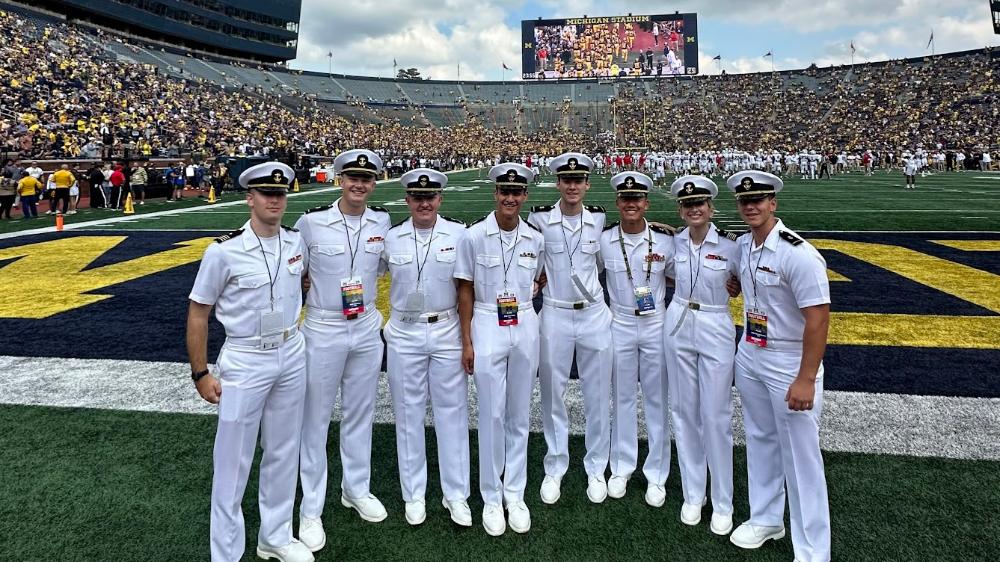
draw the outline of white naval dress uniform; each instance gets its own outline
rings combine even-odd
[[[720,515],[732,515],[733,479],[732,396],[734,355],[736,346],[734,324],[729,310],[726,283],[730,276],[738,276],[739,259],[737,243],[711,224],[703,242],[697,249],[692,246],[689,229],[685,228],[675,235],[675,289],[673,298],[667,309],[663,332],[667,369],[669,373],[669,391],[673,432],[677,448],[684,502],[700,506],[706,497],[707,476],[710,470],[713,512]]]
[[[189,298],[196,303],[215,306],[215,314],[228,334],[215,365],[222,389],[213,459],[214,468],[210,520],[211,560],[232,562],[240,560],[245,550],[245,526],[241,505],[253,459],[259,430],[263,452],[260,464],[259,506],[261,523],[257,542],[279,548],[292,542],[292,511],[295,497],[301,420],[306,381],[305,343],[296,327],[301,307],[301,276],[309,260],[298,232],[283,227],[277,238],[263,239],[263,247],[247,221],[241,229],[224,236],[206,249]],[[261,316],[270,313],[273,282],[273,311],[280,311],[281,335],[271,340],[275,347],[261,345]]]
[[[797,560],[809,562],[830,560],[830,521],[827,489],[819,441],[819,426],[823,403],[823,366],[818,370],[812,410],[791,411],[785,400],[787,390],[798,374],[801,359],[805,321],[801,308],[831,303],[825,260],[813,246],[788,229],[779,219],[761,247],[753,248],[753,237],[747,234],[739,239],[740,276],[746,310],[756,307],[767,314],[767,347],[760,347],[744,339],[739,342],[735,365],[735,381],[741,396],[747,440],[747,465],[752,526],[783,526],[786,485],[787,489],[794,553]]]
[[[520,220],[511,245],[502,245],[502,235],[494,213],[468,227],[467,236],[461,241],[454,274],[456,278],[474,282],[475,302],[472,323],[472,337],[475,354],[474,375],[479,407],[478,444],[479,448],[480,490],[485,504],[522,503],[527,479],[527,453],[531,392],[538,365],[539,343],[539,320],[532,306],[533,283],[541,271],[544,252],[544,236],[525,221]],[[499,326],[497,295],[505,290],[505,276],[507,289],[515,293],[518,305],[518,325]]]
[[[447,501],[466,501],[470,493],[470,458],[468,424],[468,379],[461,364],[462,343],[457,311],[457,292],[454,273],[459,243],[466,234],[465,224],[438,216],[431,232],[424,236],[414,229],[411,218],[389,230],[383,253],[383,264],[387,266],[392,279],[390,297],[392,312],[383,332],[387,343],[387,371],[396,420],[397,451],[403,500],[409,502],[423,499],[426,491],[427,471],[424,422],[428,398],[432,402],[442,491]],[[422,295],[414,300],[413,294]]]
[[[613,476],[630,477],[638,463],[638,436],[637,415],[638,389],[641,382],[649,451],[642,470],[648,483],[663,486],[669,474],[671,454],[667,415],[667,375],[664,361],[662,331],[665,313],[665,277],[672,276],[674,247],[671,236],[649,227],[640,235],[625,235],[623,241],[629,264],[627,268],[622,249],[622,231],[617,223],[603,230],[601,238],[601,252],[612,311],[611,335],[614,348],[612,401],[614,406],[610,454],[610,465]],[[655,308],[650,314],[638,315],[634,289],[645,285],[651,289]],[[627,276],[630,268],[633,280]]]
[[[300,514],[305,517],[320,518],[325,503],[327,487],[327,441],[329,426],[338,391],[341,395],[343,417],[340,428],[340,451],[343,471],[342,492],[349,498],[363,498],[369,494],[371,442],[378,379],[383,353],[383,345],[379,333],[383,318],[375,306],[380,260],[390,222],[389,214],[381,209],[367,208],[361,217],[346,216],[339,210],[339,199],[334,204],[309,211],[296,222],[308,251],[311,288],[306,297],[307,310],[303,328],[306,341],[308,371],[302,435],[300,474],[303,493]],[[364,313],[348,315],[344,313],[341,286],[342,280],[352,277],[360,278],[363,285]]]
[[[539,373],[543,430],[548,450],[544,462],[545,474],[561,478],[569,467],[568,432],[568,417],[565,402],[565,394],[574,353],[583,394],[586,423],[584,469],[589,476],[603,476],[607,468],[610,452],[610,397],[613,350],[609,336],[611,314],[603,299],[603,291],[598,278],[600,238],[605,222],[604,210],[596,207],[582,209],[582,214],[572,221],[565,219],[557,201],[553,207],[537,207],[527,219],[542,232],[545,240],[544,266],[548,281],[543,290],[543,306],[540,316],[540,350]],[[591,298],[581,292],[571,278],[576,274]]]

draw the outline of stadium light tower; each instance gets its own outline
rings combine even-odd
[[[1000,34],[1000,0],[990,0],[990,4],[991,8],[994,31],[996,34]]]

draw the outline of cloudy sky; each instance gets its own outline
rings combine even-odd
[[[501,80],[501,62],[515,71],[505,73],[508,80],[520,74],[520,20],[525,19],[683,12],[698,13],[701,73],[717,73],[720,65],[711,58],[722,55],[722,68],[729,72],[750,72],[770,69],[771,61],[762,55],[773,50],[775,68],[781,70],[850,62],[850,43],[856,45],[855,62],[873,61],[930,54],[927,43],[933,29],[936,53],[1000,45],[1000,36],[993,33],[989,5],[986,0],[715,0],[631,1],[565,0],[380,0],[366,3],[303,0],[297,60],[291,61],[292,68],[326,72],[330,61],[327,54],[332,52],[333,72],[387,77],[391,74],[394,57],[401,67],[417,67],[425,77],[455,80],[460,69],[462,80]]]

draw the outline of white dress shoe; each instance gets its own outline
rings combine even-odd
[[[705,504],[707,500],[703,499],[699,504],[692,504],[685,502],[682,506],[680,514],[680,519],[683,524],[694,526],[701,522],[701,516],[702,508]]]
[[[645,496],[645,500],[647,504],[653,507],[660,507],[664,504],[665,498],[665,487],[660,485],[652,484],[648,484]]]
[[[608,489],[608,495],[612,498],[618,499],[624,497],[627,489],[628,477],[613,475],[609,480],[607,485]]]
[[[733,530],[732,514],[724,515],[713,513],[711,520],[710,529],[714,534],[721,535],[726,535]]]
[[[258,557],[265,560],[276,559],[282,562],[314,562],[314,557],[312,553],[304,544],[297,540],[293,539],[291,543],[282,547],[273,547],[262,544],[257,545],[256,553]]]
[[[472,523],[472,518],[471,511],[467,502],[463,500],[455,501],[449,501],[443,498],[442,504],[450,513],[451,518],[453,522],[461,526],[467,527],[471,527]]]
[[[381,522],[387,517],[387,513],[381,502],[373,495],[369,494],[364,497],[355,499],[342,494],[341,500],[344,507],[355,509],[363,520],[371,522]]]
[[[557,502],[561,496],[561,492],[560,488],[561,484],[561,477],[546,475],[543,480],[541,487],[540,494],[542,501],[547,504],[553,504]]]
[[[426,517],[425,503],[423,499],[405,503],[405,517],[407,522],[411,525],[420,525],[425,521]]]
[[[758,548],[768,540],[779,540],[785,536],[785,530],[783,526],[756,526],[746,522],[738,527],[730,536],[730,541],[735,545],[741,548],[748,549],[754,549]]]
[[[298,540],[302,542],[311,552],[316,552],[320,550],[325,546],[326,540],[326,536],[321,519],[317,518],[300,517]]]
[[[608,488],[603,475],[595,475],[588,478],[587,497],[593,503],[601,503],[608,497]]]
[[[506,522],[504,518],[502,507],[498,504],[485,504],[482,516],[483,526],[489,536],[500,536],[506,531]]]
[[[507,506],[508,516],[508,522],[512,530],[521,534],[526,533],[530,530],[531,522],[529,509],[523,501],[511,503]]]

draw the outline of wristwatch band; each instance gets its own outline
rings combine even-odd
[[[203,377],[209,374],[210,371],[207,368],[203,370],[198,372],[192,372],[191,377],[194,382],[198,381]]]

